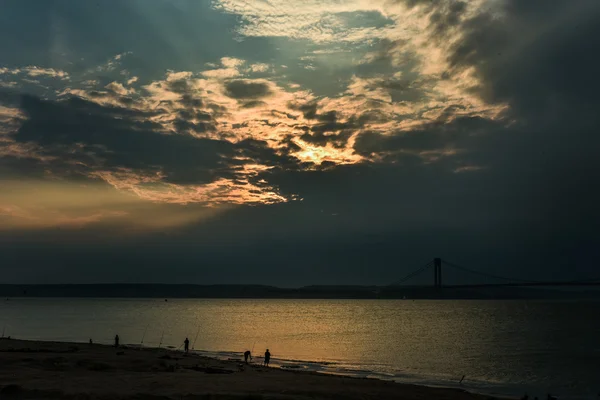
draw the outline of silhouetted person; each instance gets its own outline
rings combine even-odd
[[[248,350],[244,352],[244,359],[246,364],[248,364],[248,360],[250,359],[250,360],[252,359],[251,352]]]
[[[269,365],[271,354],[269,351],[269,349],[267,349],[264,356],[264,365],[268,367]]]
[[[184,349],[185,353],[188,353],[189,351],[189,340],[186,336],[186,338],[184,342]]]
[[[119,345],[119,337],[118,333],[115,337],[115,347],[118,347]]]
[[[93,343],[92,339],[90,337],[89,342],[89,344],[92,345]]]

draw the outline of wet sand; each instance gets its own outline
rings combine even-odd
[[[98,345],[10,340],[0,340],[0,399],[33,399],[107,400],[254,399],[285,399],[289,400],[314,399],[388,399],[423,400],[428,399],[451,400],[480,400],[492,398],[455,389],[444,389],[394,383],[371,379],[363,379],[326,375],[315,373],[267,368],[256,365],[245,365],[240,361],[224,361],[162,349],[115,348],[110,346]]]

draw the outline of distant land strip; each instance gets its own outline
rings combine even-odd
[[[438,288],[422,286],[403,287],[385,286],[331,286],[317,285],[298,288],[284,288],[262,285],[206,285],[182,284],[0,284],[0,297],[9,299],[16,297],[58,297],[81,298],[233,298],[262,299],[440,299],[558,299],[565,298],[600,299],[600,290],[558,290],[542,288],[525,288],[511,287],[466,289],[462,288]]]

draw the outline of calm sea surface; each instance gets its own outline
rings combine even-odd
[[[597,399],[600,392],[600,302],[528,301],[294,300],[231,300],[175,299],[167,301],[155,299],[12,299],[0,302],[0,327],[6,336],[18,338],[86,342],[91,338],[98,343],[110,343],[117,332],[123,344],[128,344],[179,348],[187,335],[197,351],[221,358],[237,357],[246,349],[254,350],[255,357],[269,347],[276,366],[371,377],[429,385],[456,386],[464,374],[463,387],[469,390],[508,395],[527,393],[545,398],[548,392],[567,398]]]

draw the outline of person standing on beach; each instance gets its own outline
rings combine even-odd
[[[248,359],[252,360],[251,352],[248,350],[244,352],[244,359],[246,364],[248,364]]]
[[[189,340],[186,336],[186,338],[184,342],[184,349],[185,353],[188,353],[189,351]]]
[[[115,347],[119,347],[119,336],[118,333],[115,337]]]
[[[264,366],[268,367],[269,365],[271,354],[269,350],[270,349],[267,349],[264,356]]]

